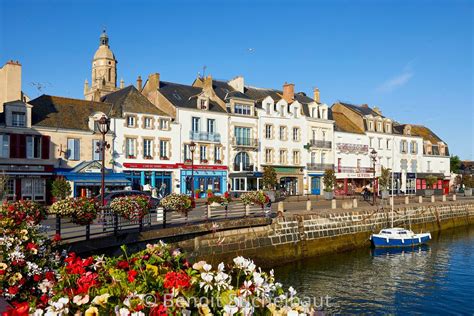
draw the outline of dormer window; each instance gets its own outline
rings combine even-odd
[[[327,118],[326,115],[326,109],[321,109],[321,117],[322,119],[326,119]]]
[[[235,114],[246,115],[251,115],[251,106],[246,104],[242,104],[236,103],[234,107],[234,112]]]
[[[317,114],[318,112],[317,108],[312,108],[312,112],[311,117],[316,118],[319,116]]]
[[[135,125],[136,121],[134,116],[128,116],[127,119],[127,127],[135,127]]]
[[[385,132],[387,133],[391,133],[391,127],[390,123],[386,123],[385,126]]]
[[[382,122],[377,122],[377,131],[379,132],[383,132],[382,127]]]
[[[167,119],[160,119],[159,122],[161,131],[162,130],[168,130],[169,128],[169,120]]]
[[[206,99],[199,99],[199,109],[203,110],[207,110],[208,108],[208,100]]]
[[[266,103],[265,110],[266,108],[266,114],[268,114],[269,116],[271,109],[271,103]]]
[[[369,125],[368,123],[368,127],[369,131],[373,131],[374,129],[373,121],[368,121]]]
[[[12,126],[15,127],[26,127],[26,116],[25,112],[19,112],[16,111],[12,112]]]

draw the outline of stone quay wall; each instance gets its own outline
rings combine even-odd
[[[260,265],[268,267],[289,262],[308,257],[370,246],[369,236],[383,228],[390,227],[391,223],[391,208],[386,209],[362,209],[345,212],[318,212],[302,215],[291,215],[274,219],[270,225],[219,231],[172,243],[182,248],[196,259],[201,259],[214,263],[230,261],[234,257],[240,255],[251,258]],[[410,228],[416,232],[430,232],[434,235],[444,229],[467,225],[474,224],[474,203],[458,202],[444,202],[425,205],[409,205],[394,208],[394,227]]]

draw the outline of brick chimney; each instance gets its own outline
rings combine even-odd
[[[158,88],[159,90],[160,82],[160,74],[158,73],[153,73],[148,76],[148,79],[146,85],[148,91],[156,91]]]
[[[138,91],[141,91],[142,89],[142,79],[140,75],[139,75],[136,82],[136,87]]]
[[[288,103],[292,103],[294,100],[294,84],[292,83],[285,83],[283,86],[283,99],[285,99]]]
[[[320,92],[318,88],[316,86],[313,91],[313,98],[315,102],[320,103]]]

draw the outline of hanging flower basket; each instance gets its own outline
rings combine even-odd
[[[72,222],[79,225],[86,225],[91,224],[96,219],[98,211],[98,206],[97,202],[93,199],[87,198],[86,197],[74,198],[70,197],[65,199],[59,200],[52,204],[49,209],[49,214],[54,214],[64,218],[65,217],[70,217]]]
[[[177,194],[173,193],[161,199],[160,203],[165,209],[171,211],[175,211],[179,213],[185,217],[192,208],[192,202],[191,198],[187,195],[183,194]]]
[[[251,204],[263,206],[264,204],[268,203],[269,199],[269,197],[262,191],[251,191],[253,192],[248,192],[241,195],[241,199],[244,205],[253,205]]]
[[[112,211],[118,214],[124,218],[128,220],[133,221],[141,220],[145,215],[149,213],[151,207],[150,200],[147,196],[139,195],[132,196],[128,196],[115,198],[110,205]]]

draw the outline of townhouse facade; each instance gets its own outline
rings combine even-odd
[[[320,195],[323,191],[322,178],[326,169],[335,170],[337,181],[335,192],[340,195],[357,193],[365,186],[377,185],[372,179],[379,176],[382,167],[392,169],[394,194],[417,194],[426,188],[426,178],[430,175],[437,176],[436,191],[445,193],[449,188],[449,152],[447,144],[425,126],[401,124],[383,115],[379,108],[338,102],[329,107],[320,100],[320,91],[315,87],[312,97],[296,91],[293,83],[285,83],[280,90],[248,86],[240,75],[228,81],[199,76],[189,85],[160,80],[160,73],[151,73],[143,84],[140,75],[135,85],[125,87],[123,79],[117,86],[117,60],[109,45],[108,35],[103,32],[91,64],[91,84],[84,84],[84,100],[46,95],[30,100],[21,90],[21,64],[11,61],[0,68],[0,95],[3,111],[0,116],[0,170],[8,176],[8,197],[12,199],[24,198],[48,202],[47,182],[58,176],[65,177],[72,185],[73,195],[93,196],[99,194],[102,154],[100,150],[102,135],[97,131],[96,121],[105,115],[112,122],[106,140],[110,145],[105,154],[106,186],[108,190],[125,188],[142,189],[157,188],[162,196],[174,192],[206,197],[209,192],[220,195],[228,191],[238,194],[263,188],[263,169],[268,165],[276,170],[278,186],[291,195],[313,194]],[[372,151],[376,152],[375,167],[371,155]]]

